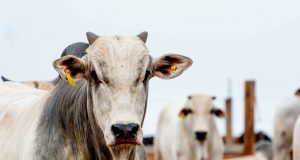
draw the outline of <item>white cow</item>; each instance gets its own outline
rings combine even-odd
[[[276,114],[275,113],[274,126],[274,135],[273,142],[274,156],[274,160],[291,160],[292,158],[292,150],[293,132],[295,123],[297,118],[300,113],[300,98],[299,96],[295,96],[284,100],[282,104],[280,104],[279,108]]]
[[[222,139],[218,131],[214,120],[214,116],[220,117],[224,116],[223,111],[214,107],[213,98],[209,96],[189,96],[185,102],[175,102],[170,104],[161,112],[156,133],[154,147],[155,156],[156,160],[219,160],[223,158],[224,146]]]
[[[143,134],[141,129],[146,111],[147,102],[148,84],[149,79],[155,76],[164,79],[170,79],[178,76],[192,64],[192,60],[187,57],[175,54],[167,54],[155,59],[150,56],[145,44],[148,34],[144,32],[136,36],[123,36],[101,37],[89,32],[87,36],[90,44],[86,55],[81,58],[69,54],[57,60],[52,63],[62,79],[68,78],[71,85],[74,78],[76,82],[76,87],[69,85],[67,81],[61,80],[52,91],[38,90],[23,84],[11,82],[0,83],[0,159],[17,160],[21,159],[30,160],[34,159],[43,160],[54,159],[61,160],[65,159],[84,160],[119,160],[136,159],[141,156],[135,155],[141,148]]]
[[[295,124],[293,136],[294,137],[293,140],[293,159],[296,160],[300,160],[300,115],[299,115]]]

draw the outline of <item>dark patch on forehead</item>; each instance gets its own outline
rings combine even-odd
[[[109,67],[109,64],[107,62],[100,60],[98,64],[101,69],[106,71]]]

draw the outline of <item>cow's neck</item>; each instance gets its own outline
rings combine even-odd
[[[112,159],[112,155],[105,143],[102,130],[97,125],[91,107],[87,105],[88,98],[87,87],[87,83],[85,80],[81,80],[76,87],[72,87],[65,81],[60,81],[56,88],[53,90],[44,107],[40,122],[37,129],[37,136],[35,141],[36,149],[35,155],[37,159],[101,159],[108,160]]]

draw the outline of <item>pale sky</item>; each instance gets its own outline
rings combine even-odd
[[[0,66],[0,74],[12,79],[20,81],[31,80],[52,80],[57,74],[52,67],[52,62],[59,57],[63,49],[69,44],[81,41],[86,42],[85,31],[91,31],[100,35],[113,35],[117,34],[130,35],[135,35],[143,31],[149,31],[147,46],[154,57],[167,53],[179,53],[191,57],[194,61],[193,66],[180,77],[168,81],[155,78],[150,83],[148,110],[144,127],[144,134],[154,134],[160,110],[168,103],[179,98],[184,98],[188,95],[198,93],[218,96],[216,104],[222,108],[224,107],[224,100],[228,94],[227,83],[228,79],[232,79],[232,93],[234,100],[233,116],[234,134],[240,134],[243,128],[244,80],[249,79],[255,79],[257,84],[256,121],[256,130],[263,130],[272,135],[272,120],[278,104],[285,98],[291,96],[300,85],[300,0],[253,0],[249,1],[233,0],[198,0],[192,1],[184,0],[153,0],[149,1],[135,0],[111,0],[107,1],[95,0],[53,0],[49,1],[31,0],[2,0],[0,7],[0,53],[1,57]],[[220,132],[224,133],[224,120],[218,120]]]

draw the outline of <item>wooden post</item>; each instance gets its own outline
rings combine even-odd
[[[254,145],[255,141],[254,128],[254,114],[255,96],[255,81],[246,81],[245,86],[245,124],[244,143],[244,154],[246,155],[250,155],[254,153]]]
[[[226,101],[226,142],[227,144],[231,144],[232,142],[232,119],[231,114],[232,116],[231,107],[231,98],[227,98]]]

